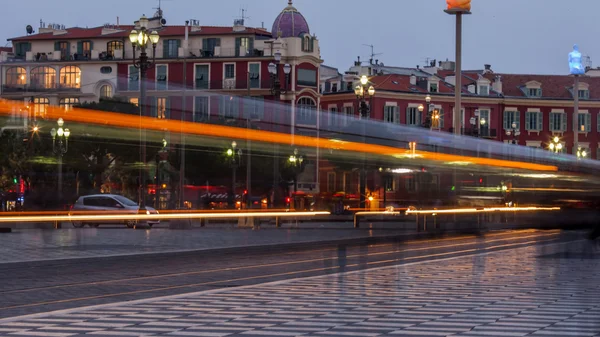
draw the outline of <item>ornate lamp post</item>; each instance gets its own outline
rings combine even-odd
[[[51,129],[51,134],[53,141],[53,152],[57,155],[58,159],[58,193],[59,201],[63,202],[62,201],[62,188],[63,182],[62,169],[63,157],[68,151],[68,140],[71,134],[70,130],[67,128],[63,128],[64,124],[64,120],[60,117],[57,122],[58,129],[54,128]]]
[[[280,65],[282,56],[280,52],[276,52],[274,55],[274,62],[269,63],[268,70],[271,76],[271,92],[274,96],[276,102],[280,101],[281,95],[287,93],[287,85],[289,82],[289,78],[291,71],[291,67],[288,63],[283,66],[283,70],[285,75],[285,84],[282,89],[279,73]],[[279,175],[279,148],[277,144],[274,144],[274,149],[273,184],[273,206],[277,206],[279,199],[278,191]],[[292,122],[292,134],[295,134],[295,126]],[[295,120],[295,116],[292,116],[292,120]]]
[[[147,71],[154,66],[156,54],[156,47],[160,38],[157,31],[148,32],[148,19],[143,15],[139,20],[139,31],[134,29],[130,33],[129,38],[133,48],[133,65],[140,71],[140,95],[139,99],[140,117],[140,160],[143,165],[140,167],[139,176],[140,183],[139,190],[139,199],[140,209],[145,209],[146,199],[146,181],[145,177],[146,159],[146,146],[141,123],[141,117],[145,116],[146,92],[146,83]],[[152,61],[149,60],[147,49],[152,46]],[[136,58],[136,49],[140,50],[139,58]]]
[[[517,144],[516,139],[520,134],[520,130],[516,128],[518,127],[517,126],[516,122],[513,122],[511,125],[512,128],[507,130],[506,133],[506,135],[510,137],[512,134],[512,144],[515,145]]]
[[[573,94],[574,100],[573,128],[574,150],[579,148],[578,136],[579,130],[579,122],[578,118],[579,110],[579,77],[585,74],[585,68],[582,62],[582,55],[579,50],[578,45],[574,45],[573,50],[569,55],[569,61],[570,73],[574,78]]]
[[[232,179],[231,192],[229,198],[230,203],[235,209],[235,203],[236,177],[237,169],[241,162],[242,150],[237,148],[237,144],[234,140],[229,148],[226,153],[229,159],[232,170]]]
[[[369,117],[370,111],[370,107],[372,98],[375,94],[375,89],[371,84],[370,86],[368,76],[362,75],[359,82],[355,87],[355,92],[358,102],[360,115],[361,119]],[[360,193],[360,207],[366,208],[366,178],[365,157],[363,157],[362,169],[360,171]],[[366,143],[366,125],[364,121],[361,123],[362,131],[363,143]],[[367,100],[369,101],[369,105],[367,104]]]
[[[560,138],[557,136],[555,136],[549,144],[548,146],[549,150],[554,152],[555,153],[560,153],[562,150],[563,146],[561,142],[560,143]]]

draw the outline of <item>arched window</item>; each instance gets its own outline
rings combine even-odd
[[[56,70],[53,68],[45,66],[41,66],[35,68],[31,70],[30,81],[31,87],[39,89],[52,89],[56,88]]]
[[[33,98],[33,109],[34,119],[41,118],[46,118],[47,109],[49,104],[49,99],[44,97],[37,97]]]
[[[300,124],[316,124],[316,103],[312,98],[308,97],[303,97],[298,100],[297,105],[297,122]]]
[[[81,88],[81,71],[79,67],[75,66],[66,66],[60,69],[60,86],[63,88]]]
[[[79,98],[62,98],[59,103],[59,106],[67,111],[69,111],[73,109],[73,106],[79,104]]]
[[[12,67],[7,69],[6,74],[6,85],[10,87],[14,87],[25,86],[27,82],[26,77],[26,69],[22,67]]]
[[[124,43],[121,41],[111,41],[107,43],[107,56],[112,57],[114,58],[116,53],[122,53],[122,52],[124,48]]]
[[[104,99],[113,97],[113,89],[111,85],[102,85],[100,89],[100,98],[104,98]]]

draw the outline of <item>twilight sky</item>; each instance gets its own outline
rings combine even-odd
[[[510,73],[568,74],[567,57],[574,43],[578,43],[582,52],[600,65],[600,42],[597,34],[600,30],[596,15],[600,12],[600,0],[473,0],[473,15],[464,18],[463,69],[481,69],[486,62],[497,72]],[[445,0],[295,0],[294,4],[308,20],[311,30],[320,39],[322,56],[326,64],[338,67],[344,73],[358,56],[367,61],[371,49],[363,44],[375,44],[375,53],[384,53],[376,57],[387,65],[412,67],[424,64],[426,58],[441,60],[454,59],[454,18],[444,13]],[[6,42],[7,38],[25,35],[25,26],[30,23],[36,31],[41,18],[47,23],[59,23],[68,26],[94,27],[106,23],[115,23],[118,15],[121,23],[131,23],[143,14],[151,16],[159,0],[103,0],[99,1],[65,0],[56,1],[38,0],[20,1],[0,0],[0,2],[10,2],[10,13],[21,13],[17,15],[6,14],[0,32],[0,37]],[[186,19],[199,19],[202,25],[231,25],[242,7],[248,10],[247,26],[261,26],[262,22],[270,30],[274,19],[287,4],[287,0],[163,0],[162,6],[169,24],[184,24]]]

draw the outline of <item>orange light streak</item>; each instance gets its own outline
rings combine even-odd
[[[178,132],[189,134],[220,138],[237,139],[245,139],[253,141],[292,145],[292,138],[296,146],[315,148],[334,148],[339,150],[388,156],[404,156],[408,153],[393,147],[355,142],[341,142],[333,140],[313,137],[287,134],[268,131],[256,130],[219,125],[208,124],[162,119],[76,108],[67,112],[62,108],[54,106],[48,106],[46,114],[47,118],[54,119],[62,118],[74,122],[112,127],[139,128],[141,124],[147,130]],[[473,164],[507,168],[525,169],[536,171],[559,171],[556,166],[496,159],[471,157],[422,151],[414,151],[414,156],[422,159],[445,162],[464,162]],[[0,114],[12,114],[12,111],[26,109],[25,103],[0,100]]]

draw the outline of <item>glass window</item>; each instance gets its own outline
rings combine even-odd
[[[236,56],[246,56],[250,50],[250,38],[246,37],[241,37],[243,38],[239,38],[239,50]]]
[[[589,99],[589,90],[587,90],[583,89],[585,90],[580,90],[578,91],[578,95],[580,99]]]
[[[83,55],[89,57],[91,54],[91,41],[84,41],[81,43],[82,47],[82,51]]]
[[[198,96],[194,98],[194,106],[193,121],[196,122],[203,122],[208,121],[209,117],[209,97],[203,96]]]
[[[398,124],[400,123],[399,108],[396,106],[385,106],[384,109],[384,121],[388,123]]]
[[[25,86],[27,82],[27,77],[26,79],[27,74],[26,69],[22,67],[12,67],[7,69],[6,74],[6,85],[10,87],[11,86]]]
[[[131,97],[130,99],[129,97],[129,103],[136,105],[134,106],[139,106],[139,98],[135,97]]]
[[[162,97],[156,99],[156,106],[157,116],[155,116],[159,119],[164,119],[168,118],[168,102],[167,98]]]
[[[220,113],[221,117],[229,119],[237,118],[238,116],[238,98],[234,96],[221,96]]]
[[[168,69],[167,65],[157,65],[156,68],[156,90],[167,90],[168,77]]]
[[[260,88],[260,64],[256,63],[251,63],[249,66],[249,74],[250,88]]]
[[[111,85],[103,85],[100,89],[100,98],[112,98],[113,96],[113,89]]]
[[[225,67],[225,79],[231,79],[235,78],[235,64],[226,64]]]
[[[195,68],[195,88],[198,89],[209,89],[209,65],[196,65]]]
[[[50,67],[41,66],[43,67],[37,67],[31,70],[31,87],[38,89],[52,89],[56,88],[56,70]]]
[[[163,58],[177,58],[179,55],[179,49],[181,41],[180,40],[172,39],[167,39],[169,40],[164,40],[163,47]]]
[[[406,121],[407,119],[407,125],[416,126],[422,125],[421,124],[421,114],[416,107],[409,107],[407,110],[407,116]]]
[[[47,109],[49,105],[49,100],[48,98],[40,97],[36,97],[34,98],[33,99],[33,105],[34,119],[37,119],[38,117],[42,118],[46,118]]]
[[[513,127],[512,128],[513,121],[516,125],[516,129],[520,129],[520,113],[517,111],[505,111],[504,114],[503,126],[505,130],[512,129]]]
[[[139,73],[139,69],[138,69],[134,66],[129,66],[128,91],[138,91],[139,89],[139,80],[140,82]]]
[[[416,190],[416,182],[414,177],[407,177],[405,181],[405,186],[407,191],[411,192],[415,192]]]
[[[431,83],[430,86],[429,91],[433,93],[437,93],[438,91],[438,84],[436,83]]]
[[[220,38],[206,38],[204,39],[203,40],[203,47],[202,49],[204,58],[205,57],[210,57],[214,56],[214,52],[215,48],[216,47],[220,46]]]
[[[66,41],[60,41],[55,43],[55,50],[61,52],[61,60],[68,60],[70,57],[70,43]]]
[[[566,131],[567,125],[566,126],[567,123],[565,113],[559,112],[551,112],[550,115],[550,121],[549,125],[550,131],[558,131],[558,132],[562,131]]]
[[[483,86],[480,86],[480,95],[487,96],[489,95],[489,86],[485,85],[481,85]]]
[[[79,98],[62,98],[59,103],[59,106],[63,108],[67,111],[69,111],[73,109],[73,106],[79,104]]]
[[[124,48],[124,43],[121,41],[111,41],[107,43],[107,56],[114,58],[117,52],[118,53],[122,53]]]
[[[298,85],[309,86],[316,87],[317,85],[317,74],[316,70],[300,69],[298,69],[298,82],[297,80]]]
[[[106,66],[102,67],[101,66],[100,72],[103,74],[108,74],[112,73],[112,67]]]
[[[386,176],[384,179],[385,185],[384,187],[386,192],[395,192],[396,190],[396,180],[395,178],[390,176]]]
[[[61,88],[80,88],[81,84],[81,71],[79,67],[75,66],[67,66],[60,69],[60,84]]]
[[[17,58],[25,58],[27,52],[31,51],[31,43],[29,42],[18,42],[20,43],[15,43],[15,53]]]
[[[298,100],[297,113],[297,120],[299,124],[316,124],[316,105],[313,99],[307,97],[303,97]]]
[[[542,90],[537,88],[529,88],[528,91],[528,96],[531,97],[541,97]]]
[[[543,117],[541,112],[526,112],[525,123],[526,123],[525,128],[526,130],[531,131],[542,131],[542,117]]]
[[[588,133],[586,132],[591,132],[591,115],[588,113],[579,113],[578,116],[578,131]]]

